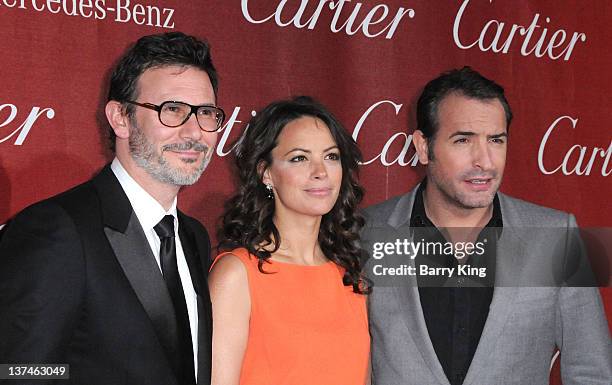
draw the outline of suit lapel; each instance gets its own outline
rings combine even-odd
[[[209,384],[210,366],[212,354],[210,345],[212,325],[212,316],[210,313],[210,298],[203,270],[202,257],[209,257],[200,255],[194,236],[183,215],[179,211],[178,215],[179,223],[179,235],[184,254],[188,265],[194,289],[197,297],[198,317],[198,367],[197,380],[198,384]]]
[[[171,299],[161,273],[138,221],[133,214],[125,233],[106,227],[105,232],[117,259],[139,300],[152,322],[157,335],[168,356],[172,361],[176,356],[177,326]]]
[[[511,213],[504,209],[502,193],[500,196],[500,203],[502,207],[502,215],[504,222],[504,227],[497,246],[495,288],[488,316],[476,351],[465,379],[464,384],[469,385],[480,377],[480,371],[488,369],[485,365],[487,358],[491,355],[512,311],[514,302],[517,297],[518,288],[521,284],[522,271],[526,264],[525,240],[523,236],[524,231],[514,219]]]
[[[93,183],[99,193],[106,236],[114,252],[116,258],[136,295],[152,323],[153,328],[168,359],[175,372],[178,368],[177,326],[172,303],[160,270],[139,222],[132,209],[128,199],[109,166],[107,166],[93,179]]]
[[[193,286],[196,294],[201,295],[202,291],[202,286],[204,283],[202,268],[200,261],[200,256],[195,245],[195,241],[191,232],[181,214],[178,214],[179,222],[179,236],[192,281]]]
[[[448,385],[449,382],[438,359],[431,342],[422,310],[416,277],[410,276],[406,278],[411,281],[406,285],[400,286],[396,286],[394,290],[397,296],[397,302],[400,303],[403,309],[403,320],[415,344],[429,368],[440,384]],[[417,185],[412,191],[401,198],[387,220],[387,224],[395,229],[396,234],[412,234],[409,227],[410,219],[415,198],[419,185]],[[410,259],[408,264],[414,267],[414,260]]]
[[[415,286],[396,287],[395,291],[398,297],[398,302],[402,304],[404,316],[402,318],[415,344],[432,373],[441,384],[449,385],[449,382],[438,359],[433,347],[427,328],[423,314],[418,289],[415,282]]]

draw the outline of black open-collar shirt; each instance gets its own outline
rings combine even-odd
[[[462,385],[477,348],[488,314],[493,295],[496,246],[503,224],[499,199],[496,194],[493,203],[493,211],[491,219],[480,233],[477,240],[485,242],[485,253],[481,255],[472,255],[464,262],[473,267],[487,267],[487,278],[429,277],[417,276],[421,306],[430,339],[439,361],[451,385]],[[410,221],[414,236],[413,241],[446,242],[445,238],[426,215],[423,197],[426,184],[425,179],[417,191]],[[416,255],[415,265],[426,264],[433,267],[458,267],[458,261],[453,255]]]

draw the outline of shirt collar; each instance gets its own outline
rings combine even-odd
[[[121,186],[126,194],[135,213],[144,231],[152,230],[154,226],[158,224],[165,215],[172,215],[175,220],[175,229],[178,229],[177,212],[176,206],[177,202],[176,196],[168,212],[145,190],[133,179],[125,169],[116,157],[111,164],[111,169],[117,178]]]
[[[436,227],[427,216],[424,205],[423,194],[424,193],[427,181],[426,177],[421,183],[416,193],[411,215],[410,222],[410,227]],[[496,192],[493,202],[493,212],[491,218],[485,227],[495,227],[502,228],[503,226],[502,213],[498,195]]]

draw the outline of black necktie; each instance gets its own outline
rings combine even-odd
[[[162,272],[170,295],[173,303],[177,322],[178,336],[179,339],[178,343],[180,358],[180,371],[177,375],[181,384],[195,384],[193,353],[192,343],[188,313],[177,265],[174,226],[174,217],[171,215],[167,215],[153,228],[161,240],[160,249],[160,260]]]

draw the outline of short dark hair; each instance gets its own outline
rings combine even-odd
[[[206,72],[209,77],[216,97],[218,84],[217,74],[212,62],[209,44],[205,41],[181,32],[171,32],[141,37],[137,42],[130,47],[117,63],[112,73],[107,101],[115,100],[123,104],[127,114],[131,116],[134,110],[134,106],[125,102],[137,99],[137,82],[139,78],[147,69],[168,66],[191,66]],[[115,138],[114,131],[110,127],[109,136],[111,148],[114,152]]]
[[[301,96],[292,99],[273,102],[256,114],[249,123],[246,131],[240,139],[236,148],[236,164],[238,172],[239,184],[236,194],[227,202],[219,235],[220,242],[219,249],[229,249],[243,247],[259,259],[259,271],[264,272],[263,265],[280,246],[281,236],[273,222],[274,208],[274,201],[268,198],[268,192],[262,180],[262,169],[272,164],[271,152],[278,144],[278,137],[287,124],[304,116],[318,118],[326,124],[339,150],[342,169],[342,178],[339,195],[333,208],[322,217],[318,238],[320,246],[326,257],[346,270],[343,279],[344,284],[352,286],[355,292],[364,293],[370,289],[368,283],[361,274],[363,252],[359,245],[359,232],[365,221],[356,209],[363,197],[364,191],[358,181],[358,168],[362,157],[359,148],[349,133],[328,109],[310,97]],[[274,246],[272,252],[261,248],[261,244]]]
[[[454,69],[443,73],[439,76],[426,84],[417,102],[417,129],[421,131],[428,140],[429,149],[431,154],[432,146],[438,127],[438,111],[439,105],[444,98],[451,94],[457,94],[465,96],[469,98],[480,100],[488,100],[495,99],[499,100],[503,107],[506,118],[506,127],[509,128],[513,115],[508,102],[505,96],[503,87],[491,80],[486,78],[479,73],[468,66],[458,69]]]

